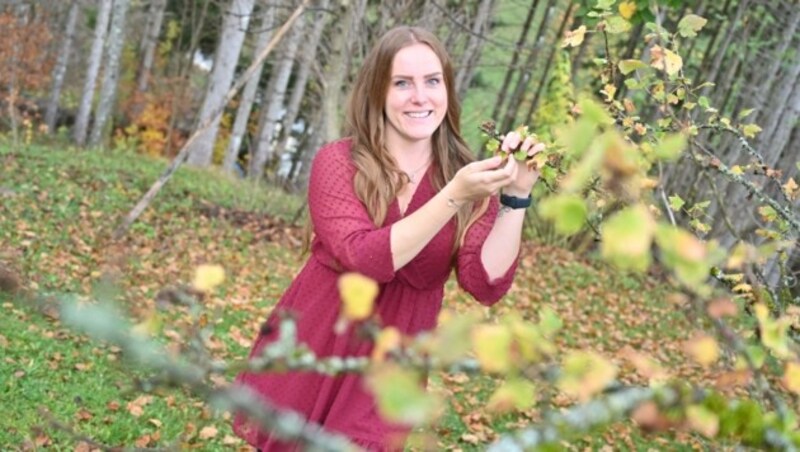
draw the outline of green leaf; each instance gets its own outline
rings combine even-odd
[[[700,96],[697,101],[698,105],[699,105],[705,109],[709,108],[709,99],[705,96]]]
[[[396,365],[384,365],[371,372],[366,379],[367,385],[376,398],[379,411],[384,418],[391,421],[409,424],[420,424],[433,418],[440,403],[433,394],[428,394],[423,388],[420,376],[414,371],[401,368]]]
[[[640,88],[640,82],[637,80],[633,78],[629,78],[624,80],[624,82],[627,88],[631,90],[635,90]]]
[[[542,333],[546,337],[551,337],[563,327],[563,322],[555,311],[547,305],[539,311],[539,321],[538,325]]]
[[[707,22],[707,19],[697,15],[689,14],[680,20],[678,27],[678,31],[681,36],[686,38],[690,37],[694,37],[698,34],[696,33],[701,30]]]
[[[670,161],[675,161],[686,147],[688,141],[686,136],[682,134],[669,134],[662,138],[655,148],[655,156],[661,160]]]
[[[509,328],[505,325],[478,325],[472,329],[472,344],[477,358],[481,365],[482,369],[488,372],[492,372],[503,373],[508,371],[511,365],[510,349],[512,338],[512,334]]]
[[[491,411],[498,412],[506,412],[516,410],[520,411],[530,408],[536,400],[535,395],[535,386],[531,381],[521,378],[513,378],[503,383],[492,395],[489,400],[487,408]]]
[[[590,351],[573,351],[566,356],[562,364],[562,372],[559,377],[558,384],[559,389],[571,396],[577,397],[580,401],[584,402],[603,389],[615,379],[617,372],[616,367],[602,356]]]
[[[749,108],[751,109],[746,109],[742,111],[738,114],[738,118],[740,119],[744,118],[756,110],[753,108]]]
[[[697,288],[709,275],[711,267],[709,261],[709,253],[703,242],[689,232],[679,228],[663,224],[659,224],[656,230],[656,241],[661,251],[662,259],[665,265],[673,270],[680,281],[689,286]]]
[[[602,232],[601,253],[603,258],[620,268],[641,271],[646,270],[651,261],[650,249],[656,225],[647,207],[642,204],[638,204],[627,208],[615,214],[603,224]]]
[[[669,204],[672,210],[678,212],[676,211],[680,211],[685,204],[685,201],[678,195],[673,195],[668,198],[669,200]]]
[[[719,431],[719,419],[717,415],[700,405],[692,405],[687,408],[687,420],[689,425],[692,429],[709,438],[714,438]]]
[[[607,10],[611,9],[614,4],[616,0],[598,0],[594,8],[600,10]]]
[[[749,138],[752,138],[762,130],[761,127],[754,123],[750,123],[752,124],[743,125],[742,127],[742,131],[745,136]]]
[[[635,70],[647,68],[649,67],[647,64],[640,60],[634,59],[627,59],[619,62],[618,66],[620,70],[623,75],[627,75]]]
[[[556,231],[561,234],[568,235],[575,234],[584,227],[587,216],[587,208],[585,202],[581,197],[571,194],[558,194],[560,195],[551,196],[540,202],[538,211],[542,217],[551,221],[555,224]]]
[[[614,124],[614,121],[603,106],[593,100],[589,97],[584,97],[577,102],[582,113],[581,117],[593,122],[594,123],[600,125],[609,125]]]
[[[758,303],[754,307],[755,314],[760,326],[762,344],[771,351],[776,357],[784,359],[788,358],[792,356],[789,346],[788,329],[792,323],[790,319],[785,317],[776,320],[771,317],[769,313],[769,309],[762,303]]]
[[[610,34],[617,34],[624,33],[630,30],[632,26],[630,22],[619,16],[610,16],[606,21],[606,31]]]

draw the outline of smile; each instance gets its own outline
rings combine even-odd
[[[404,114],[412,118],[417,118],[417,119],[430,117],[429,116],[432,114],[432,110],[427,110],[429,111],[419,112],[408,112]]]

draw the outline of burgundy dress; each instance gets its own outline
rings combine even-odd
[[[381,285],[375,308],[384,326],[392,325],[408,336],[435,328],[443,297],[445,283],[451,271],[455,221],[448,223],[413,260],[395,273],[390,248],[390,231],[392,224],[403,218],[396,200],[390,205],[384,227],[375,226],[353,188],[355,169],[351,159],[350,140],[345,139],[324,146],[315,158],[311,170],[309,190],[309,206],[315,234],[309,259],[274,309],[292,311],[298,323],[298,340],[312,348],[319,357],[370,355],[372,343],[354,336],[351,329],[338,336],[333,330],[341,309],[336,280],[343,271],[359,272],[377,281]],[[353,374],[331,377],[315,373],[291,372],[282,374],[241,374],[237,381],[255,390],[275,406],[296,411],[329,430],[349,437],[351,441],[369,450],[388,450],[400,447],[409,429],[382,421],[372,396],[363,386],[361,376]],[[497,216],[498,202],[494,197],[487,212],[469,229],[455,261],[459,285],[484,304],[490,305],[500,299],[509,289],[517,266],[516,261],[504,276],[491,282],[480,260],[481,247]],[[294,450],[293,446],[255,429],[238,415],[234,422],[234,431],[250,444],[263,450]],[[407,213],[413,212],[433,197],[435,191],[426,173],[407,207]],[[254,344],[251,356],[258,353],[265,344],[275,339],[279,318],[274,311],[266,323],[273,328],[264,328]]]

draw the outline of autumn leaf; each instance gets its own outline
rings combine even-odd
[[[635,2],[631,1],[626,1],[620,3],[618,7],[619,12],[622,17],[627,20],[630,20],[632,16],[633,16],[637,9]]]
[[[621,60],[618,64],[620,71],[623,75],[627,75],[635,70],[646,68],[649,66],[640,60],[634,59],[624,59],[626,60]]]
[[[440,405],[439,400],[432,394],[427,394],[423,387],[421,379],[417,373],[411,370],[402,368],[396,365],[383,365],[370,372],[366,379],[367,385],[371,392],[375,395],[379,411],[384,418],[391,421],[415,425],[428,421],[435,417]]]
[[[387,353],[392,350],[399,348],[401,344],[402,336],[400,332],[396,327],[388,326],[380,331],[375,340],[375,345],[372,352],[372,360],[377,363],[383,362]]]
[[[785,317],[776,320],[771,317],[769,313],[769,309],[762,303],[757,303],[753,308],[761,330],[761,340],[764,346],[771,350],[776,357],[781,358],[787,358],[791,356],[789,348],[788,329],[791,324],[791,320]]]
[[[718,416],[706,408],[700,405],[693,405],[688,407],[686,412],[688,425],[689,425],[691,429],[709,438],[714,438],[717,434],[719,430],[719,420]]]
[[[677,159],[686,147],[688,142],[687,137],[683,134],[668,134],[661,139],[656,145],[654,155],[661,160],[669,161],[673,161]]]
[[[345,273],[338,280],[340,295],[343,305],[342,315],[349,320],[362,320],[370,316],[373,309],[375,298],[377,297],[379,290],[378,284],[373,280],[367,277],[357,273]]]
[[[571,351],[565,358],[562,364],[562,372],[558,381],[558,387],[567,394],[585,402],[612,382],[616,376],[617,370],[613,364],[601,356],[592,351]]]
[[[678,25],[678,31],[681,36],[688,38],[697,36],[697,32],[701,30],[707,22],[707,19],[697,15],[689,14],[681,19]]]
[[[789,391],[793,392],[796,394],[800,394],[800,363],[791,361],[786,363],[784,375],[783,379],[783,383]]]
[[[192,285],[198,290],[205,292],[209,292],[224,281],[225,277],[225,271],[220,265],[201,265],[196,268]]]
[[[566,194],[559,194],[544,199],[539,205],[538,209],[543,218],[547,219],[553,222],[557,232],[564,235],[571,235],[576,233],[584,227],[586,220],[588,210],[584,200],[580,197],[576,195]]]
[[[708,314],[714,319],[728,316],[731,317],[736,316],[738,309],[737,305],[734,302],[727,298],[720,298],[713,300],[708,304],[707,309]]]
[[[501,412],[506,412],[516,410],[525,410],[531,407],[535,401],[535,386],[531,381],[521,378],[512,378],[505,382],[493,393],[488,402],[487,407],[490,411]]]
[[[562,42],[561,47],[575,47],[579,45],[583,42],[586,31],[586,26],[582,25],[578,29],[570,31],[565,32],[565,36]]]
[[[677,54],[668,49],[665,49],[659,46],[654,46],[651,50],[651,55],[652,59],[650,65],[658,70],[666,71],[667,74],[672,75],[676,74],[681,70],[683,63],[682,58]]]
[[[210,425],[202,428],[197,436],[201,439],[207,440],[213,438],[218,434],[218,429],[215,427]]]
[[[713,337],[700,333],[699,333],[685,343],[685,349],[688,355],[696,362],[705,367],[709,366],[718,360],[720,352],[718,343]]]
[[[750,138],[756,137],[755,136],[762,130],[761,127],[754,123],[750,123],[752,124],[748,124],[741,126],[742,133],[747,137]]]
[[[474,350],[478,360],[485,371],[503,373],[509,369],[511,363],[510,354],[510,347],[512,339],[512,333],[506,325],[476,325],[472,332],[472,341]]]
[[[797,199],[800,192],[798,185],[793,178],[789,178],[787,182],[781,187],[788,198],[793,200]]]
[[[650,248],[656,228],[656,224],[647,208],[642,203],[627,208],[613,215],[603,226],[601,233],[602,238],[601,245],[602,257],[620,268],[642,271],[650,265]]]

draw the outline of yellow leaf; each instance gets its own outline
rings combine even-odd
[[[485,371],[503,373],[509,369],[511,361],[510,356],[510,347],[512,339],[512,334],[509,328],[504,325],[477,325],[472,332],[472,338],[473,346],[476,356],[482,367]]]
[[[690,427],[694,430],[709,438],[714,438],[717,434],[719,430],[719,419],[716,414],[704,407],[699,405],[692,405],[687,408],[687,420]]]
[[[716,362],[719,357],[719,347],[716,340],[713,337],[702,334],[698,334],[686,343],[686,352],[697,362],[703,366],[706,367]]]
[[[401,344],[402,337],[397,327],[389,326],[380,331],[380,332],[375,340],[375,345],[372,352],[372,360],[379,363],[384,361],[387,352],[398,348]]]
[[[797,394],[800,394],[800,363],[796,362],[789,362],[786,364],[783,382],[787,389]]]
[[[202,428],[198,435],[200,439],[209,439],[213,438],[217,435],[218,431],[216,427],[212,426],[207,426],[203,428]]]
[[[429,421],[436,417],[439,411],[440,401],[434,394],[427,393],[424,389],[422,380],[418,374],[411,370],[402,368],[396,365],[389,365],[385,363],[374,368],[366,377],[366,384],[370,391],[374,394],[380,414],[387,420],[412,425]]]
[[[761,127],[754,123],[753,123],[742,126],[742,131],[745,136],[749,138],[752,138],[762,130]]]
[[[372,312],[375,298],[377,297],[379,290],[378,284],[373,280],[358,273],[346,273],[339,277],[338,284],[341,298],[343,305],[342,315],[349,320],[362,320],[368,317]]]
[[[498,412],[506,412],[514,410],[525,410],[531,407],[535,401],[535,386],[531,381],[517,378],[504,382],[492,395],[489,400],[487,408],[491,411]]]
[[[731,171],[733,174],[740,175],[744,173],[740,165],[735,165],[731,167]]]
[[[206,292],[210,291],[223,282],[225,278],[225,271],[220,265],[200,265],[195,270],[193,285],[198,290]]]
[[[631,19],[631,18],[637,10],[635,2],[630,1],[620,3],[618,8],[621,16],[627,20]]]
[[[563,41],[561,47],[575,47],[579,45],[583,42],[585,35],[586,30],[586,26],[582,25],[578,29],[571,31],[567,31]]]
[[[797,198],[800,193],[798,185],[793,178],[789,178],[789,180],[782,186],[783,190],[787,197],[793,200]]]
[[[681,70],[683,62],[681,56],[668,49],[665,49],[659,46],[654,46],[651,51],[651,66],[659,70],[665,70],[667,74],[672,75],[676,74]]]
[[[569,353],[562,363],[562,373],[559,378],[558,387],[570,396],[577,397],[580,401],[584,402],[603,389],[615,379],[617,372],[616,367],[603,357],[593,352],[583,351],[575,351]]]

